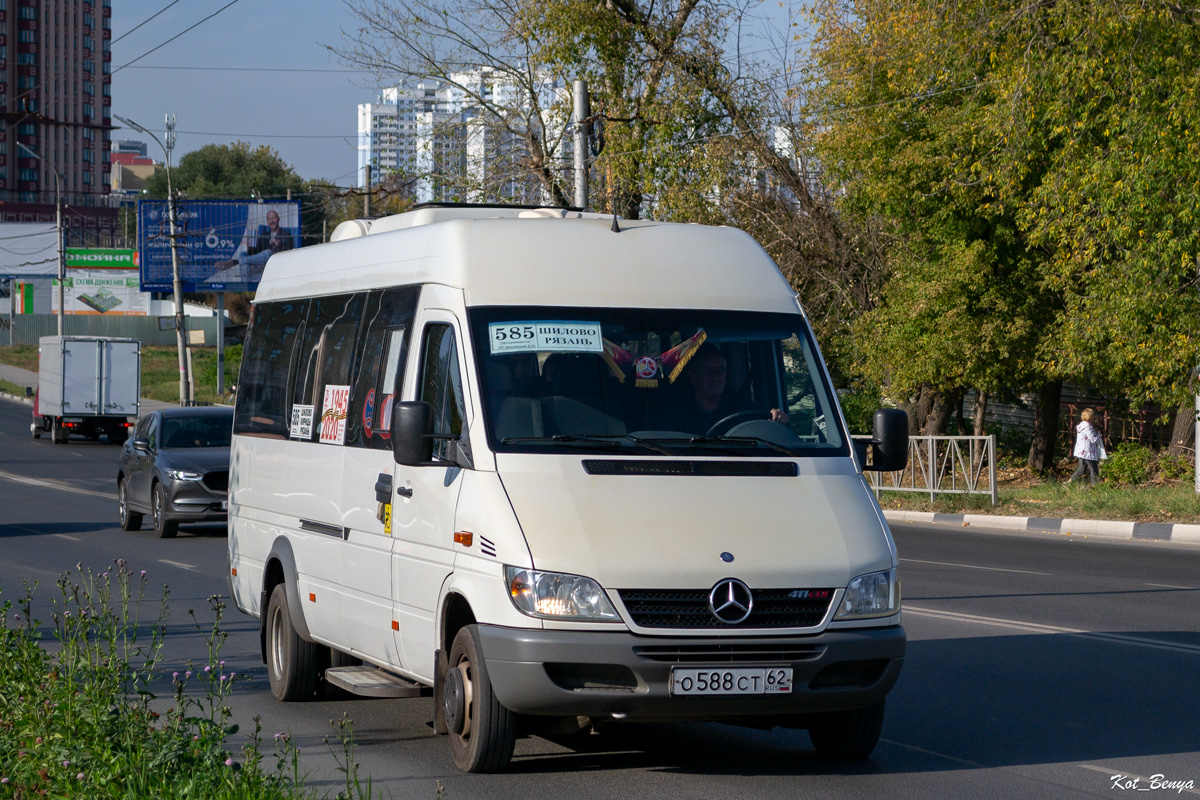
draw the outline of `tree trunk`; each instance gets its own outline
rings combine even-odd
[[[978,436],[982,436],[986,435],[986,414],[988,402],[988,396],[986,392],[977,388],[973,408],[973,435]]]
[[[1053,468],[1059,419],[1062,385],[1061,381],[1054,381],[1044,385],[1039,392],[1035,414],[1035,428],[1028,459],[1028,466],[1031,470],[1042,472],[1048,471]]]
[[[962,393],[961,389],[954,389],[947,392],[928,391],[929,398],[928,413],[924,421],[923,430],[924,435],[945,435],[956,406],[961,406]]]
[[[1194,439],[1196,422],[1195,397],[1189,397],[1180,406],[1175,414],[1172,437],[1167,452],[1169,456],[1176,457],[1190,453],[1196,448]]]

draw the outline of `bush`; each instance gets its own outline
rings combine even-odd
[[[1191,459],[1185,455],[1171,457],[1164,453],[1158,457],[1154,465],[1158,478],[1164,481],[1192,480],[1194,474],[1194,465]]]
[[[1144,483],[1149,476],[1152,454],[1148,448],[1139,444],[1126,442],[1119,444],[1116,448],[1101,465],[1101,472],[1104,478],[1118,483],[1135,485]]]
[[[145,572],[135,574],[120,560],[102,574],[80,571],[62,576],[53,605],[53,645],[43,646],[40,623],[32,617],[33,588],[28,586],[16,609],[10,600],[0,606],[0,797],[21,799],[47,796],[96,800],[136,797],[257,798],[285,800],[316,797],[299,771],[298,750],[285,734],[276,734],[273,760],[261,754],[258,722],[248,744],[233,749],[227,740],[238,730],[230,721],[229,700],[233,685],[246,678],[226,668],[218,652],[227,634],[219,626],[224,605],[217,596],[209,598],[216,619],[206,627],[189,611],[209,650],[205,660],[163,675],[166,608],[165,593],[153,620],[139,616],[148,585]],[[343,753],[333,753],[347,781],[341,797],[373,797],[370,785],[359,785],[348,719],[338,723]],[[153,691],[158,684],[169,684],[169,695],[157,700]]]
[[[1016,426],[1007,427],[1001,425],[993,432],[996,437],[997,465],[1006,468],[1016,468],[1023,467],[1027,464],[1032,440],[1032,432]]]
[[[839,390],[838,399],[850,431],[851,435],[867,435],[873,433],[874,414],[877,409],[885,407],[878,387],[859,383],[850,389]]]

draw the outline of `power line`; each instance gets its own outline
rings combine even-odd
[[[169,4],[151,16],[128,31],[110,42],[110,47],[117,42],[129,35],[154,19],[179,2],[179,0],[173,0]]]
[[[116,73],[176,40],[205,22],[211,19],[238,2],[240,0],[232,0],[216,11],[174,36],[122,66],[112,70],[112,74]]]

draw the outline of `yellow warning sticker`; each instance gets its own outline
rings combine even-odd
[[[392,505],[389,503],[384,505],[384,518],[383,518],[385,534],[391,535],[392,511]]]

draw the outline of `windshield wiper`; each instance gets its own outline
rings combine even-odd
[[[621,440],[628,441],[645,448],[666,455],[672,455],[669,451],[657,445],[653,441],[626,434],[560,434],[547,437],[506,437],[501,440],[501,444],[534,443],[542,442],[599,444],[611,447],[621,447]]]
[[[619,447],[620,443],[612,439],[617,438],[626,438],[622,435],[564,434],[549,436],[506,437],[501,439],[501,444],[535,443],[540,442],[567,443],[579,443],[600,444],[612,447]]]
[[[640,443],[655,443],[669,446],[674,445],[694,445],[704,447],[723,447],[727,449],[732,449],[738,446],[755,446],[762,445],[790,456],[796,456],[795,452],[789,448],[761,437],[748,436],[744,437],[716,437],[693,436],[675,438],[659,437],[651,439],[636,439]]]

